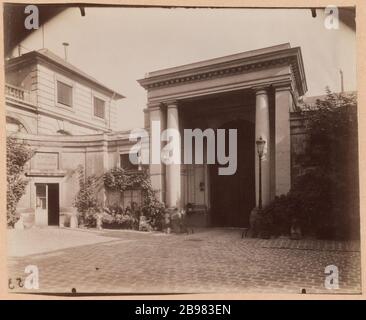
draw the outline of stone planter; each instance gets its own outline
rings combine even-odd
[[[78,219],[77,214],[72,214],[70,220],[70,228],[78,228]]]
[[[61,227],[65,227],[67,219],[66,215],[64,214],[60,214],[59,222],[59,226]]]
[[[21,213],[20,214],[21,218],[22,216],[23,224],[24,228],[27,229],[33,227],[35,222],[35,214],[33,209],[29,209],[31,210],[26,210]]]

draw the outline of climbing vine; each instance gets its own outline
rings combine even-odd
[[[123,192],[129,189],[142,189],[143,199],[140,209],[141,215],[144,216],[145,221],[154,229],[160,230],[162,227],[164,212],[164,204],[157,199],[156,192],[152,187],[148,173],[144,171],[133,172],[127,171],[122,168],[113,168],[104,174],[103,179],[106,190],[112,191]]]
[[[84,168],[83,166],[78,166],[77,170],[79,183],[79,190],[75,197],[74,201],[74,205],[77,209],[78,213],[80,214],[79,219],[79,224],[87,226],[94,226],[96,221],[96,215],[102,211],[101,205],[98,201],[97,195],[98,191],[97,189],[98,179],[95,175],[92,175],[85,177]]]
[[[7,137],[6,147],[7,147],[6,153],[7,169],[7,222],[8,226],[12,227],[16,222],[18,218],[16,214],[16,208],[20,198],[24,195],[26,186],[28,182],[24,177],[24,170],[26,163],[30,160],[34,153],[29,146],[12,137]]]

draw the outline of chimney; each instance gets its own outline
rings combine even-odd
[[[344,81],[343,76],[343,72],[340,68],[341,85],[341,91],[343,94],[344,90]]]
[[[65,57],[65,61],[67,61],[67,48],[69,45],[69,43],[65,42],[62,43],[62,44],[64,47],[64,51],[65,55],[64,59]]]

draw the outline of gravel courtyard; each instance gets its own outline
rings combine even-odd
[[[88,231],[53,228],[35,228],[21,231],[8,230],[9,257],[8,261],[9,277],[13,284],[17,284],[16,278],[26,279],[25,266],[36,265],[39,271],[39,290],[29,290],[15,285],[9,292],[78,293],[275,293],[301,293],[302,289],[306,289],[306,293],[338,293],[357,294],[361,293],[360,251],[358,242],[344,242],[309,240],[269,239],[271,240],[241,238],[240,229],[210,229],[196,230],[194,234],[180,235],[116,230]],[[324,283],[326,277],[325,268],[329,265],[336,265],[339,271],[339,289],[326,289]]]

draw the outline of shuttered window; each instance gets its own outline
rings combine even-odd
[[[105,102],[102,100],[96,97],[94,97],[94,116],[104,119],[105,117]]]
[[[57,102],[63,105],[67,106],[72,107],[72,86],[66,84],[60,81],[57,81]]]

